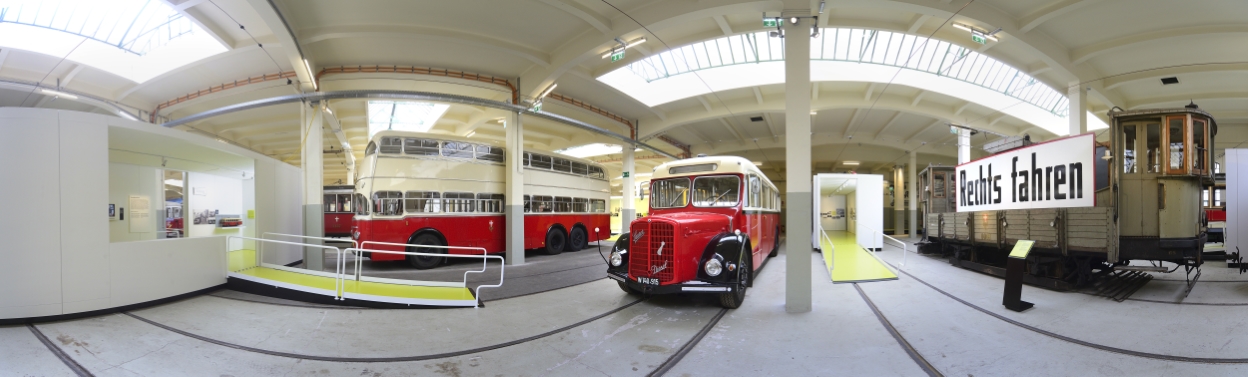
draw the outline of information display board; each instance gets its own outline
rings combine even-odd
[[[959,165],[956,172],[957,212],[1021,209],[1090,207],[1095,205],[1095,138],[1093,133],[1059,139],[1006,152]]]

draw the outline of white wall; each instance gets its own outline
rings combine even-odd
[[[828,218],[820,214],[821,225],[824,230],[831,231],[838,230],[843,231],[847,229],[847,225],[848,209],[846,205],[846,196],[842,195],[821,195],[820,211],[824,213],[832,212],[834,216],[837,208],[841,209],[845,211],[845,216],[838,219]]]
[[[5,198],[5,216],[0,216],[0,236],[5,239],[5,246],[0,248],[0,258],[7,267],[0,277],[0,312],[0,318],[38,316],[60,314],[62,309],[61,282],[61,218],[60,129],[56,114],[27,111],[9,111],[0,107],[0,156],[5,163],[0,164],[0,177],[4,177],[6,184],[0,185],[0,197]],[[103,217],[107,216],[105,205],[100,205],[98,214]]]
[[[115,205],[120,216],[114,221],[109,221],[109,238],[111,242],[125,242],[158,239],[157,230],[164,230],[163,206],[161,202],[163,195],[163,178],[161,170],[157,168],[123,163],[110,162],[107,169],[108,177],[108,202]],[[129,195],[139,195],[146,196],[151,199],[152,210],[150,219],[152,232],[131,232],[130,224],[132,220],[129,216]]]
[[[255,196],[256,213],[256,235],[262,235],[266,232],[290,234],[302,234],[302,175],[300,169],[275,160],[256,160]],[[303,251],[297,246],[269,244],[264,247],[264,263],[287,264],[301,260]]]
[[[190,211],[185,215],[190,237],[200,237],[216,235],[238,235],[237,229],[227,228],[220,228],[215,224],[194,224],[195,215],[205,210],[215,210],[224,215],[239,215],[245,217],[245,212],[243,208],[242,180],[204,173],[192,172],[188,174],[187,187],[184,194]]]
[[[1228,253],[1236,251],[1237,246],[1241,252],[1248,252],[1248,234],[1239,231],[1248,229],[1248,190],[1238,190],[1243,185],[1248,185],[1248,149],[1226,149],[1225,156],[1225,161],[1222,165],[1222,171],[1226,173],[1226,188],[1224,195],[1224,202],[1226,206],[1227,223],[1224,231],[1225,243],[1225,249]]]
[[[881,232],[883,231],[883,212],[884,208],[883,181],[883,175],[857,175],[858,181],[855,194],[856,219],[854,227],[858,243],[862,248],[881,248],[883,239]]]

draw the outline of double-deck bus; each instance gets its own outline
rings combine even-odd
[[[354,193],[354,186],[344,185],[323,186],[323,196],[324,214],[323,221],[325,237],[350,237],[354,213],[352,209],[352,196]]]
[[[355,187],[355,213],[352,235],[355,240],[421,245],[480,247],[491,253],[505,252],[504,190],[505,186],[504,148],[495,143],[444,135],[399,131],[382,131],[373,136],[366,149]],[[525,151],[523,155],[524,183],[524,249],[541,249],[551,255],[583,249],[590,243],[609,237],[611,229],[607,203],[610,197],[609,184],[603,167],[589,161],[550,153]],[[448,258],[376,253],[363,255],[375,261],[405,260],[418,269],[434,268]],[[372,249],[444,254],[448,249],[370,245]],[[468,250],[451,249],[451,253],[472,253]]]

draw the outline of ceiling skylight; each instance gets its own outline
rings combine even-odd
[[[2,0],[0,4],[0,46],[54,56],[97,68],[140,83],[181,66],[228,50],[220,42],[161,0]]]
[[[622,147],[618,145],[599,143],[593,143],[571,147],[554,152],[574,157],[583,158],[618,153],[622,152]]]
[[[395,130],[421,132],[428,132],[436,122],[448,109],[450,105],[424,102],[390,101],[368,101],[368,121],[370,138],[379,131],[386,130]]]

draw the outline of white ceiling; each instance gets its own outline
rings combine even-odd
[[[148,114],[168,100],[239,80],[293,71],[297,73],[292,86],[283,79],[251,84],[206,95],[160,110],[160,116],[174,119],[246,101],[313,90],[310,77],[298,66],[305,57],[315,70],[341,66],[430,67],[498,77],[519,84],[520,94],[531,98],[552,82],[559,85],[555,92],[639,123],[638,135],[663,135],[692,146],[692,153],[741,155],[763,163],[768,175],[784,171],[784,93],[781,85],[741,88],[649,107],[593,79],[635,60],[684,44],[761,30],[762,12],[818,8],[819,0],[712,1],[630,0],[428,0],[394,1],[271,0],[227,0],[164,0],[201,24],[231,50],[138,84],[112,74],[50,56],[0,47],[0,80],[38,82],[102,98]],[[1248,141],[1248,25],[1248,2],[1240,0],[1171,1],[1167,0],[934,0],[828,0],[821,26],[871,28],[933,37],[969,47],[1030,74],[1062,92],[1074,82],[1090,88],[1089,110],[1101,115],[1111,107],[1175,107],[1194,100],[1220,122],[1219,146],[1234,146]],[[1008,134],[1029,133],[1041,140],[1052,136],[1023,122],[962,100],[896,83],[887,87],[855,82],[816,83],[812,139],[816,171],[843,171],[842,160],[862,160],[860,171],[887,171],[917,152],[919,164],[952,162],[956,153],[944,123],[983,118],[993,130]],[[299,160],[300,105],[283,105],[226,115],[191,124],[191,128],[297,165]],[[347,73],[322,76],[319,90],[390,89],[433,91],[508,101],[510,93],[500,86],[450,78],[398,73]],[[501,141],[500,111],[455,104],[432,131]],[[529,148],[551,150],[610,139],[549,121],[525,118],[526,140]],[[344,100],[330,103],[358,157],[367,142],[364,102]],[[0,106],[34,106],[109,113],[113,111],[21,90],[0,89]],[[543,110],[573,117],[626,135],[629,129],[621,123],[565,103],[548,99]],[[989,30],[1001,28],[1000,41],[978,46],[964,32],[944,23],[947,19]],[[642,37],[649,40],[628,52],[625,60],[613,63],[598,57],[619,39],[631,40]],[[329,181],[346,177],[342,153],[327,153],[325,165]],[[619,176],[619,155],[597,157]],[[325,149],[342,148],[333,134],[325,133]],[[638,170],[650,169],[664,159],[640,159]],[[673,153],[678,149],[655,138],[645,141]],[[1180,84],[1163,86],[1159,78],[1177,76]],[[976,145],[992,140],[977,136]]]

